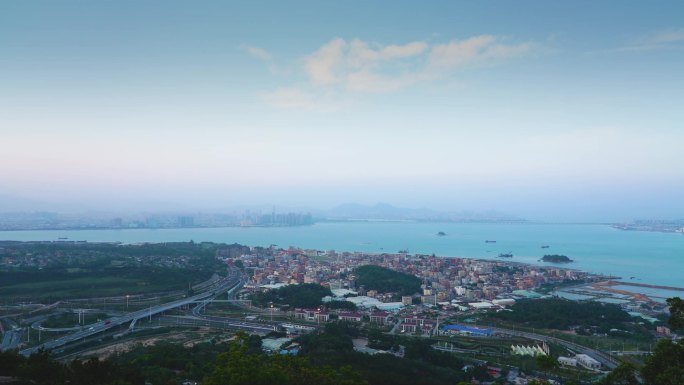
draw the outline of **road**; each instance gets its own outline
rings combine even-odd
[[[223,291],[215,291],[211,296],[207,297],[201,301],[200,301],[198,305],[193,308],[192,315],[199,316],[202,310],[211,302],[217,297],[223,293]],[[237,284],[230,288],[227,292],[228,298],[234,298],[236,292],[238,292],[242,287],[244,283],[242,280],[239,280]]]
[[[152,316],[176,308],[209,298],[215,298],[216,296],[241,284],[241,276],[239,271],[235,269],[230,269],[227,277],[221,280],[216,288],[209,291],[198,294],[179,300],[174,301],[129,313],[122,316],[98,322],[87,326],[83,329],[57,339],[29,348],[20,351],[19,353],[25,356],[31,355],[41,349],[51,350],[91,336],[121,325],[129,323],[133,323],[139,319]]]
[[[23,329],[19,328],[17,324],[13,321],[8,318],[2,318],[9,326],[7,330],[3,329],[4,331],[2,340],[0,344],[0,351],[11,350],[16,348],[21,341],[21,338],[23,334]]]
[[[245,330],[249,332],[265,334],[279,330],[278,324],[264,323],[246,322],[241,319],[214,317],[194,317],[172,316],[165,316],[160,318],[161,321],[176,325],[193,326],[203,326],[215,328],[235,330]]]
[[[14,328],[16,329],[7,330],[3,335],[2,343],[0,345],[0,351],[11,350],[16,348],[21,341],[21,338],[23,334],[23,329],[19,328]]]

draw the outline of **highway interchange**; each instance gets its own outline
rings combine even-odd
[[[284,325],[279,322],[260,321],[256,322],[248,322],[241,318],[234,318],[202,315],[202,310],[219,296],[226,293],[231,300],[244,284],[245,279],[238,269],[229,269],[227,276],[219,280],[204,292],[181,299],[139,310],[97,322],[78,329],[70,334],[21,350],[20,354],[28,356],[40,350],[55,350],[107,331],[111,329],[128,325],[126,333],[133,331],[138,320],[159,315],[158,320],[164,324],[188,326],[204,326],[223,329],[247,331],[253,333],[264,334],[281,329]],[[589,355],[611,369],[617,367],[617,361],[603,352],[553,337],[532,333],[500,328],[492,328],[498,333],[524,337],[539,341],[554,342],[574,351],[584,353]],[[25,330],[14,326],[4,334],[0,347],[0,351],[13,349],[18,346]],[[170,310],[189,306],[195,304],[189,315],[181,316],[172,316],[161,314]],[[290,328],[301,328],[316,329],[308,325],[300,325],[290,324]],[[42,328],[38,321],[32,326]],[[72,330],[75,328],[65,328],[64,331]]]
[[[52,350],[89,337],[108,330],[117,327],[127,324],[132,328],[138,320],[147,317],[151,317],[170,310],[188,305],[203,300],[205,305],[219,295],[228,292],[232,293],[243,284],[243,280],[238,270],[231,268],[227,277],[219,281],[215,288],[205,292],[187,297],[186,298],[139,310],[117,317],[97,322],[77,331],[56,339],[20,351],[19,353],[25,356],[31,355],[41,349],[48,350]]]

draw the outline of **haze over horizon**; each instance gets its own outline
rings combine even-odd
[[[657,4],[576,2],[570,3],[494,2],[426,4],[366,2],[259,2],[250,4],[122,1],[109,3],[33,1],[0,3],[0,210],[209,210],[240,205],[267,205],[329,208],[345,202],[387,202],[396,206],[451,211],[501,211],[532,220],[571,221],[621,221],[642,218],[684,218],[684,127],[684,40],[683,3],[669,0]]]

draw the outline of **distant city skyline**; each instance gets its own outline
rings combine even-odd
[[[378,203],[443,211],[500,211],[536,221],[625,221],[635,219],[684,217],[684,127],[684,21],[684,4],[678,1],[601,3],[585,1],[560,3],[486,1],[418,4],[409,2],[275,2],[241,3],[181,1],[93,3],[66,1],[35,1],[0,3],[0,211],[106,211],[213,210],[241,205],[264,205],[328,208],[347,202]]]

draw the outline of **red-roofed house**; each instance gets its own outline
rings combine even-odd
[[[357,322],[361,322],[363,316],[359,313],[355,312],[341,312],[338,314],[338,318],[343,321]]]
[[[370,315],[370,322],[373,323],[377,323],[383,325],[388,323],[389,315],[389,313],[382,311],[375,311],[377,312],[372,312]]]
[[[329,313],[323,310],[319,309],[304,309],[296,308],[294,312],[294,319],[300,319],[308,321],[327,322],[329,319]]]

